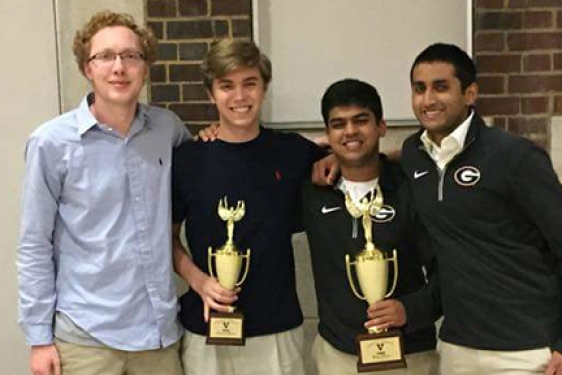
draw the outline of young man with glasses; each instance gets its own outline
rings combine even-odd
[[[150,32],[138,26],[130,16],[106,11],[94,15],[76,35],[73,48],[79,68],[92,85],[93,92],[85,97],[79,107],[42,125],[31,136],[27,143],[21,238],[18,251],[20,321],[31,349],[31,370],[34,375],[41,374],[180,374],[179,341],[182,331],[177,321],[177,302],[172,269],[170,227],[170,169],[172,148],[188,138],[189,134],[179,119],[169,111],[141,104],[138,100],[151,62],[155,60],[156,40]]]

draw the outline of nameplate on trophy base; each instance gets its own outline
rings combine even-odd
[[[377,333],[367,333],[358,335],[356,338],[359,356],[357,367],[359,372],[379,371],[392,369],[403,368],[407,367],[404,354],[401,332],[396,329],[392,329],[385,332]]]
[[[224,345],[241,346],[245,345],[244,326],[244,318],[242,313],[238,312],[229,313],[211,312],[208,326],[208,330],[206,344],[211,345]]]

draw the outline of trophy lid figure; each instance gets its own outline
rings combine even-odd
[[[218,215],[222,220],[227,222],[227,240],[226,244],[233,247],[234,245],[233,239],[234,235],[234,223],[240,221],[244,217],[245,213],[245,205],[244,201],[238,201],[236,207],[229,207],[227,197],[223,197],[225,198],[220,200],[218,208]]]

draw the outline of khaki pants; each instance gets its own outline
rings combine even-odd
[[[516,351],[501,351],[481,350],[464,347],[440,341],[438,346],[441,357],[441,375],[492,375],[496,374],[507,375],[514,375],[543,374],[551,357],[550,349],[544,348],[532,350]]]
[[[247,338],[245,346],[228,346],[206,345],[206,337],[186,331],[184,333],[182,353],[182,361],[184,368],[184,375],[305,375],[303,356],[304,337],[302,327],[276,334]]]
[[[74,344],[56,339],[56,345],[61,358],[62,375],[178,375],[182,375],[182,369],[179,354],[180,342],[177,343],[167,348],[154,350],[140,351],[125,351],[117,350],[106,347],[84,346]]]
[[[318,371],[318,375],[357,375],[357,356],[343,352],[335,348],[319,335],[317,335],[314,342],[312,350],[312,357]],[[397,369],[382,371],[363,373],[361,374],[392,375],[438,375],[439,359],[437,351],[429,351],[411,354],[405,356],[408,367],[403,369]]]

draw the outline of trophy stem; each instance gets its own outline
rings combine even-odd
[[[234,246],[233,238],[234,228],[234,223],[232,219],[229,219],[227,222],[227,240],[226,245]]]

